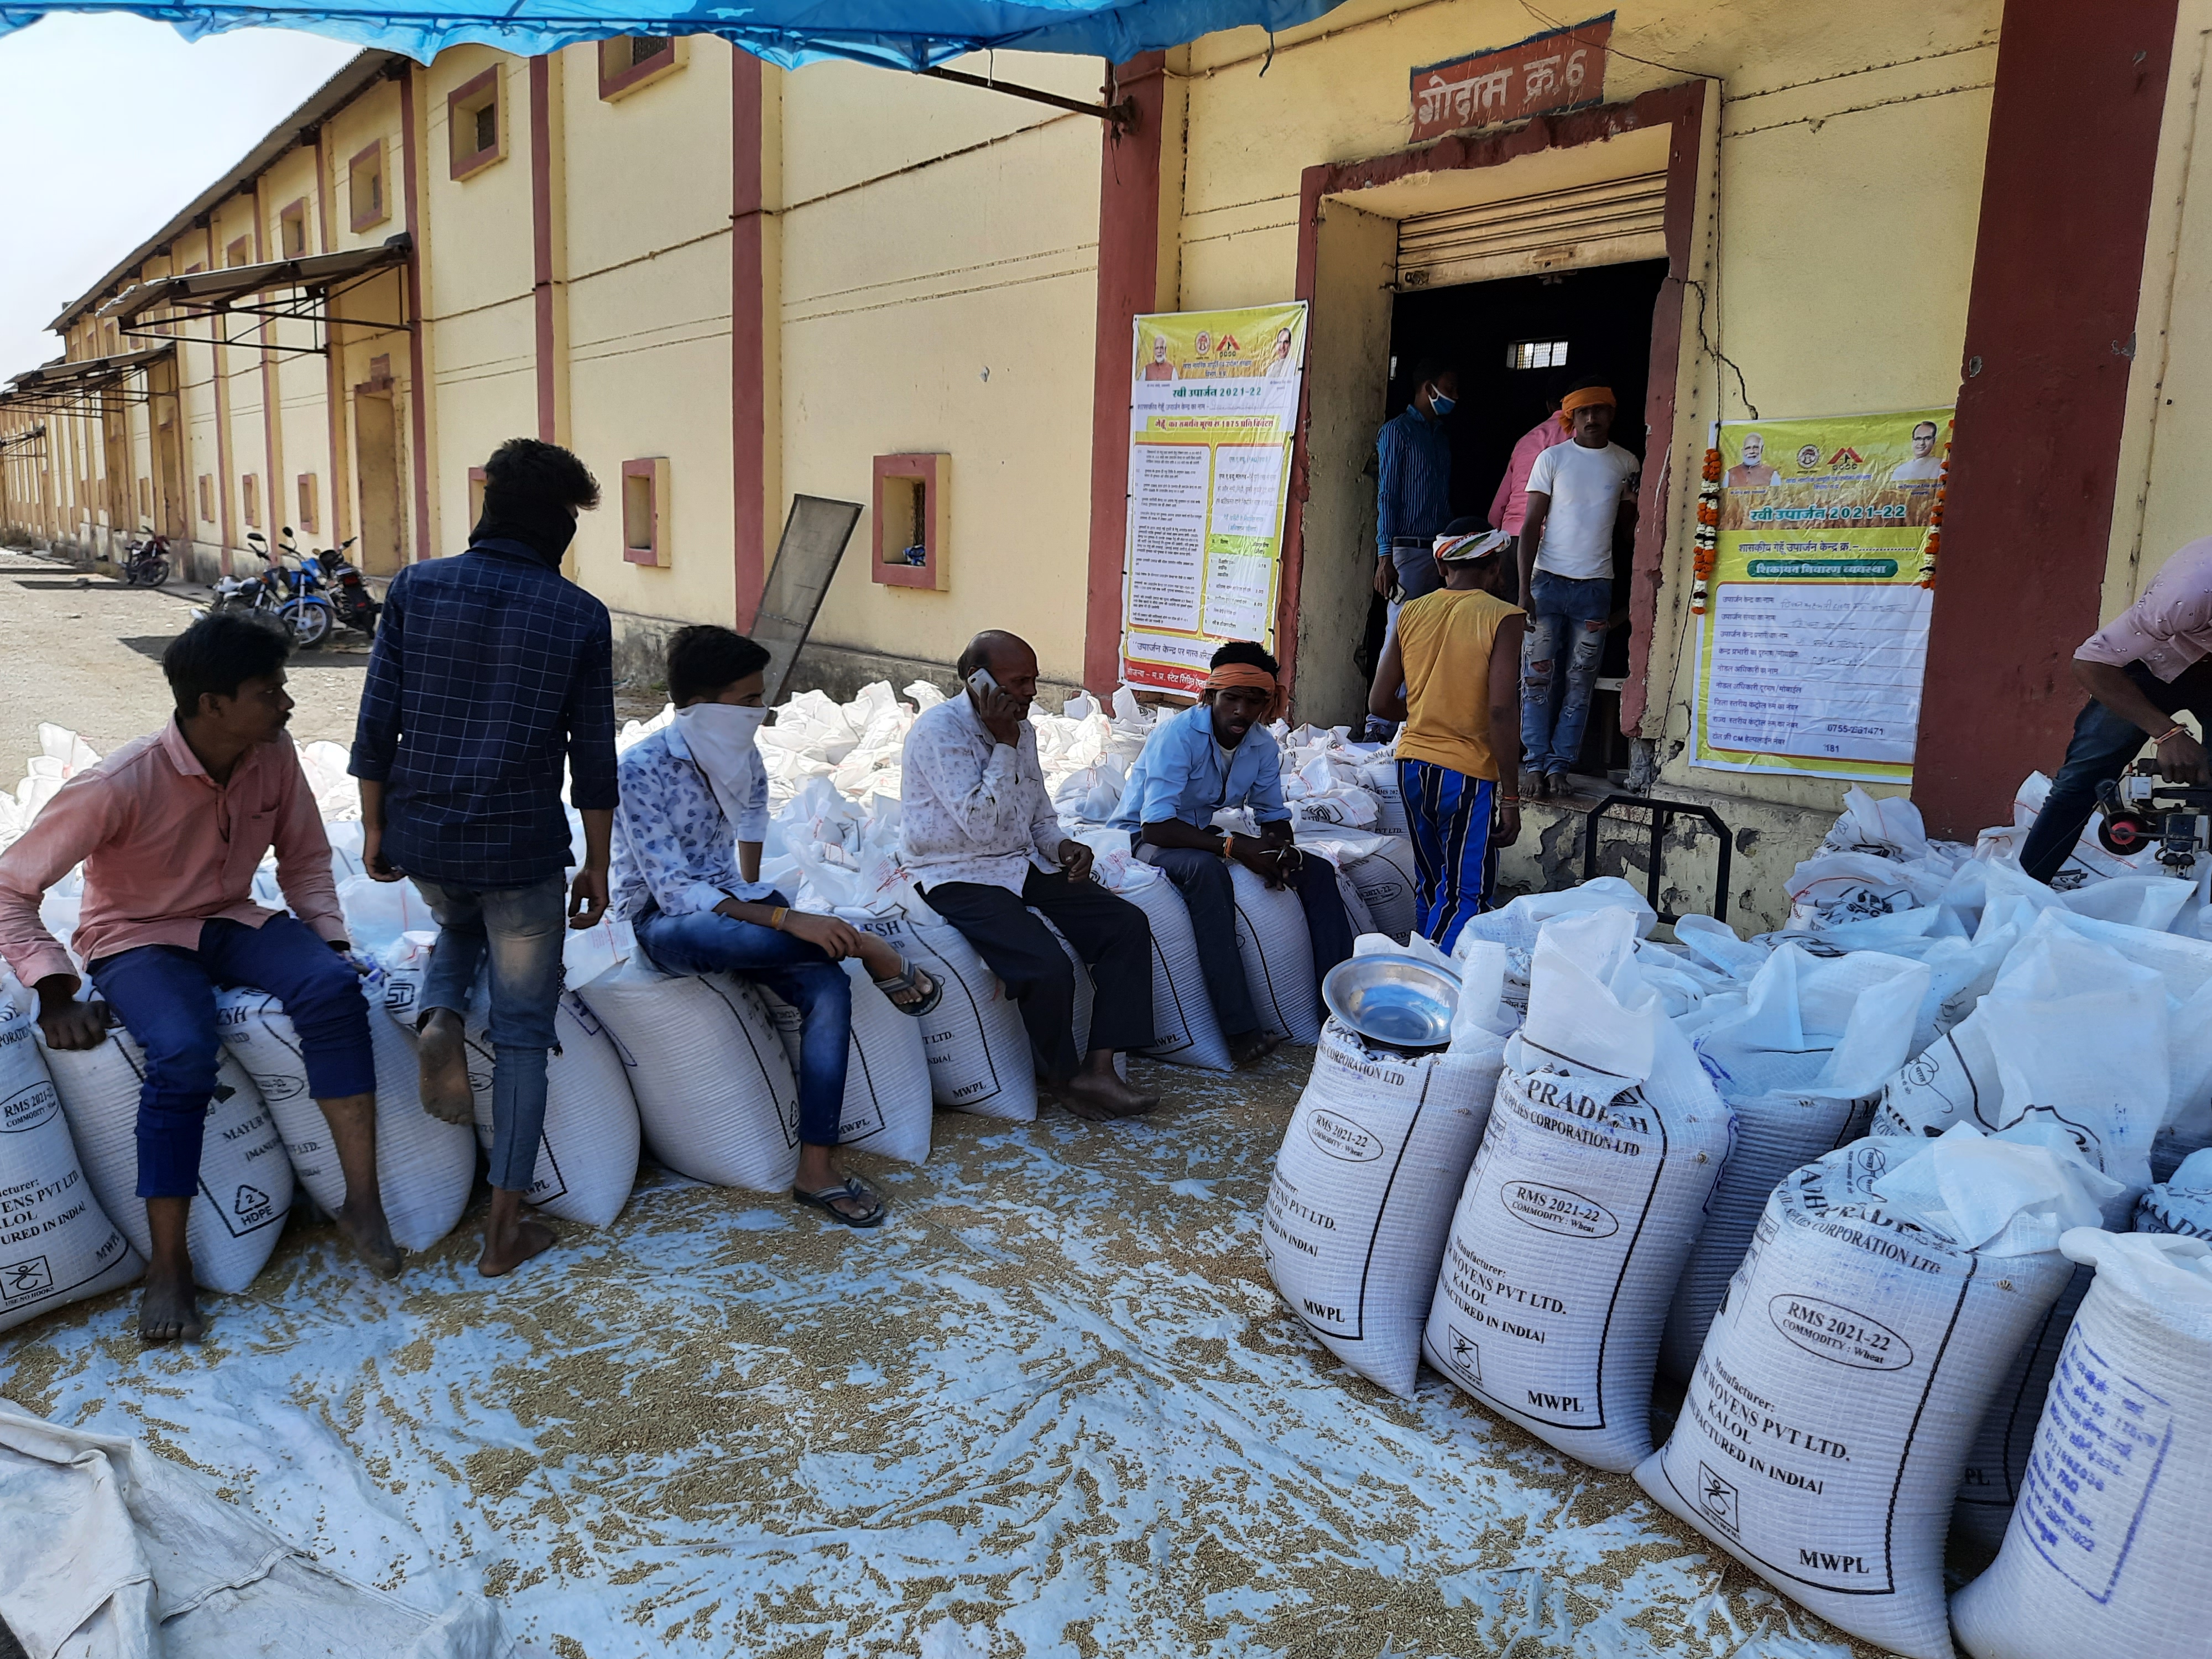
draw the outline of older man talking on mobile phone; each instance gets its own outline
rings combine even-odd
[[[1149,1113],[1159,1098],[1129,1088],[1114,1071],[1116,1052],[1149,1047],[1154,1039],[1150,924],[1142,911],[1091,881],[1091,849],[1063,836],[1044,783],[1029,714],[1040,672],[1032,647],[1012,634],[994,630],[977,635],[957,660],[965,691],[920,714],[907,736],[902,761],[902,858],[928,904],[963,933],[1016,1000],[1048,1079],[1077,1116],[1097,1121]],[[1090,968],[1096,988],[1087,1054],[1078,1054],[1073,1031],[1074,971],[1060,944],[1031,911],[1050,919]]]

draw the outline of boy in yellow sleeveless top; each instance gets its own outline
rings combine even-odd
[[[1497,595],[1510,575],[1503,555],[1515,543],[1509,532],[1483,531],[1475,520],[1464,519],[1435,539],[1434,551],[1444,586],[1403,606],[1374,678],[1370,713],[1405,722],[1397,742],[1399,775],[1417,867],[1417,926],[1423,934],[1449,951],[1466,922],[1485,907],[1484,868],[1490,848],[1510,846],[1519,834],[1519,797],[1503,789],[1500,778],[1518,778],[1521,647],[1526,613]]]

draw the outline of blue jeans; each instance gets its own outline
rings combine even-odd
[[[1612,581],[1606,578],[1582,580],[1562,577],[1540,570],[1534,574],[1528,605],[1528,620],[1522,648],[1522,764],[1528,771],[1559,775],[1571,769],[1581,750],[1591,697],[1602,656],[1611,606]]]
[[[1258,1030],[1261,1022],[1252,1001],[1237,933],[1232,878],[1228,862],[1218,854],[1200,849],[1143,845],[1140,831],[1132,836],[1143,860],[1161,870],[1178,889],[1190,914],[1198,956],[1215,1013],[1225,1036],[1234,1038]],[[1317,981],[1352,954],[1353,934],[1332,865],[1318,856],[1304,859],[1291,884],[1299,895],[1305,914]]]
[[[837,1145],[850,1052],[851,981],[845,970],[816,945],[776,929],[733,920],[710,909],[672,918],[654,908],[636,918],[635,932],[641,950],[665,973],[690,975],[723,972],[760,985],[799,1010],[802,1019],[799,1073],[799,1139],[805,1145],[827,1147]],[[780,893],[764,902],[787,904]]]
[[[139,1197],[189,1197],[197,1189],[204,1115],[216,1087],[219,1043],[214,997],[216,987],[247,986],[278,998],[298,1034],[312,1093],[318,1101],[373,1093],[376,1085],[366,1003],[355,970],[306,925],[289,915],[278,915],[258,928],[221,918],[203,922],[197,949],[154,945],[121,951],[88,964],[93,986],[113,1009],[147,1056],[137,1128]]]
[[[2069,857],[2094,807],[2099,787],[2118,778],[2148,741],[2142,729],[2092,699],[2078,714],[2065,758],[2020,854],[2022,868],[2030,877],[2047,884]],[[2187,709],[2203,721],[2212,712],[2212,659],[2186,669],[2173,683],[2160,681],[2139,662],[2128,665],[2126,675],[2154,705],[2168,716]]]
[[[414,878],[414,884],[440,925],[440,935],[422,987],[416,1024],[439,1008],[466,1018],[476,981],[489,961],[489,1035],[494,1048],[494,1139],[489,1176],[494,1188],[526,1192],[532,1183],[546,1106],[548,1054],[556,1045],[556,1012],[562,988],[562,950],[567,931],[567,881],[557,875],[526,887],[479,890]]]

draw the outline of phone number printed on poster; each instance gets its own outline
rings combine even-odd
[[[1950,423],[1948,409],[1881,415],[1726,423],[1719,430],[1723,471],[1710,613],[1700,617],[1697,641],[1698,723],[1695,766],[1909,784],[1917,730],[1932,595],[1922,580]]]
[[[1142,315],[1134,325],[1122,641],[1122,678],[1132,685],[1189,694],[1201,687],[1212,652],[1227,640],[1253,640],[1273,649],[1286,483],[1305,340],[1306,307],[1294,303],[1234,311]]]

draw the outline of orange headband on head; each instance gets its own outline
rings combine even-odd
[[[1271,722],[1281,717],[1285,698],[1277,677],[1251,664],[1231,663],[1212,668],[1203,689],[1209,692],[1231,689],[1249,689],[1269,693],[1270,702],[1261,717],[1263,722]]]
[[[1617,402],[1614,393],[1609,387],[1587,387],[1567,392],[1562,399],[1560,414],[1563,423],[1570,423],[1572,414],[1582,408],[1599,405],[1613,406]]]

